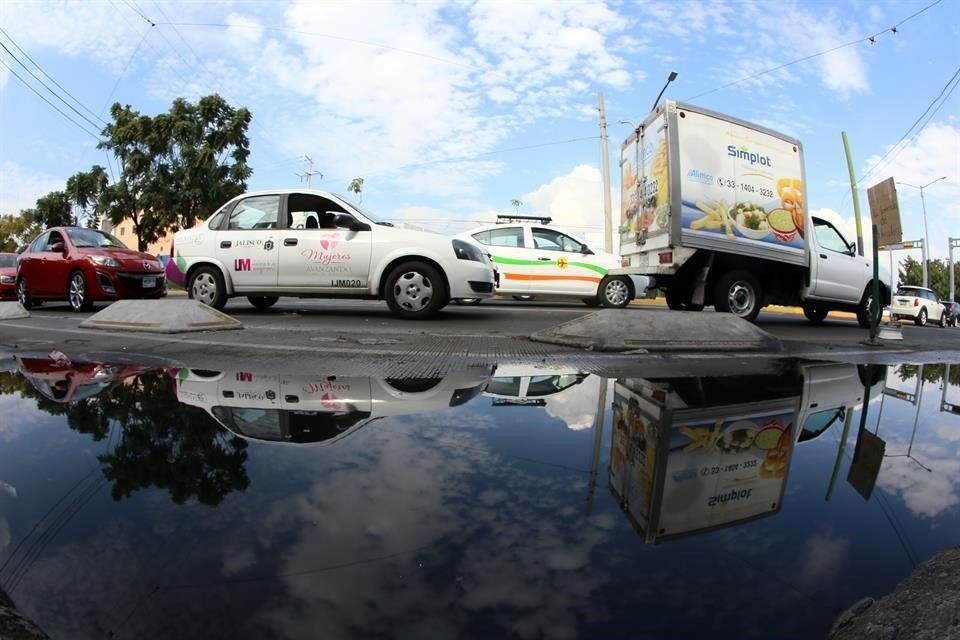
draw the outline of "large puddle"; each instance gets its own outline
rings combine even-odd
[[[0,379],[0,583],[22,612],[55,638],[330,638],[823,637],[837,614],[864,596],[884,596],[924,560],[960,537],[960,366],[877,366],[785,361],[776,369],[711,378],[641,376],[605,379],[585,373],[520,366],[462,370],[436,379],[393,380],[320,371],[277,376],[251,369],[223,371],[56,361],[39,357],[18,359]]]

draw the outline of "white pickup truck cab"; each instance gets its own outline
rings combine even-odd
[[[430,317],[453,300],[489,298],[494,292],[494,271],[488,257],[474,244],[425,231],[396,228],[343,197],[326,192],[307,190],[276,190],[244,193],[228,202],[199,226],[176,233],[167,267],[167,278],[185,287],[190,297],[221,310],[230,296],[245,296],[259,310],[274,305],[279,296],[384,299],[393,313],[401,318],[418,319]]]

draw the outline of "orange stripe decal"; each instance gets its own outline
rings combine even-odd
[[[523,274],[504,272],[504,277],[509,280],[534,281],[579,281],[595,283],[600,283],[602,278],[589,276],[570,276],[548,275],[543,275]]]

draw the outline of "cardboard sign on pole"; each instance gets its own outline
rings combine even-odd
[[[871,217],[878,227],[878,239],[880,248],[890,245],[900,243],[902,239],[902,233],[899,208],[894,179],[892,177],[871,187],[867,190]]]

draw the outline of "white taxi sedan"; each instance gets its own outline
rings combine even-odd
[[[278,190],[246,193],[231,200],[199,226],[176,233],[167,267],[167,278],[184,286],[190,297],[221,310],[230,296],[245,296],[259,310],[274,305],[279,296],[384,299],[394,314],[410,320],[430,317],[452,300],[487,298],[494,292],[494,270],[483,250],[468,242],[424,231],[397,228],[338,195],[314,190]]]
[[[576,298],[589,306],[626,307],[634,297],[643,295],[648,285],[648,279],[642,276],[608,275],[608,270],[620,267],[620,257],[597,250],[593,250],[566,230],[544,224],[519,222],[489,225],[476,228],[455,237],[478,243],[491,257],[499,272],[499,281],[496,288],[496,293],[521,299],[538,296]]]

